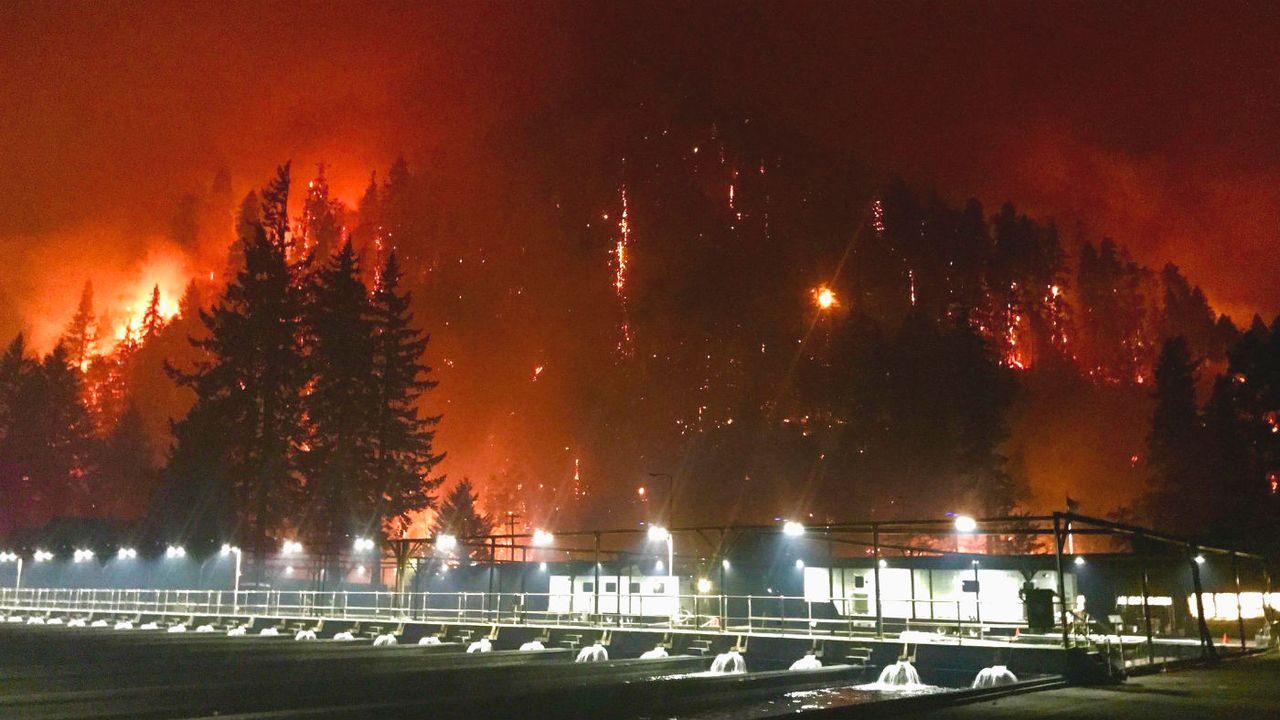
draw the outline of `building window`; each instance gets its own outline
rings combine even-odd
[[[641,587],[640,583],[636,582],[631,582],[629,585],[629,593],[635,595],[641,594]]]
[[[587,593],[593,593],[595,589],[594,582],[588,581],[583,583],[583,591]]]
[[[606,582],[604,586],[604,592],[609,593],[617,593],[617,582]]]

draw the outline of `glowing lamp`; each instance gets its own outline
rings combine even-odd
[[[457,546],[457,540],[455,536],[448,534],[439,534],[436,539],[435,546],[438,549],[442,551],[447,552],[454,550]]]
[[[1083,566],[1086,562],[1084,556],[1076,556],[1074,559],[1074,564],[1077,566]]]
[[[782,531],[785,536],[792,537],[797,537],[802,535],[805,533],[805,529],[804,525],[798,522],[789,520],[783,524]]]
[[[547,531],[536,528],[532,536],[532,544],[538,547],[546,547],[551,545],[554,541],[554,535]]]
[[[656,525],[649,525],[647,532],[647,537],[650,542],[662,542],[667,541],[670,537],[669,531],[664,527]]]
[[[696,585],[697,591],[702,594],[705,594],[710,592],[712,588],[712,584],[710,580],[706,578],[698,578]]]
[[[970,533],[975,531],[977,527],[977,523],[975,519],[969,516],[959,515],[955,517],[954,523],[955,531],[963,533]]]
[[[301,554],[303,551],[303,546],[299,541],[293,540],[287,540],[283,543],[282,550],[283,554],[288,555]]]
[[[117,555],[117,559],[121,560],[134,559],[137,557],[137,553],[136,549],[128,547],[122,547],[118,549]]]
[[[185,548],[181,546],[171,545],[166,548],[165,557],[169,559],[178,559],[185,558],[186,554]]]

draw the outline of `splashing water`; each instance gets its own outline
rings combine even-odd
[[[582,648],[574,661],[580,663],[589,662],[603,662],[609,659],[607,651],[600,643],[596,643],[590,646]]]
[[[876,684],[883,686],[906,687],[922,685],[919,674],[912,664],[906,660],[901,660],[883,668]]]
[[[789,669],[794,671],[811,670],[821,669],[823,667],[821,661],[813,654],[807,654],[792,664]]]
[[[984,669],[978,673],[972,685],[973,688],[987,688],[1013,684],[1018,682],[1017,677],[1003,665],[996,665]]]
[[[741,654],[736,651],[730,651],[718,655],[713,662],[710,671],[711,673],[720,674],[727,674],[746,673],[747,669],[745,661]]]

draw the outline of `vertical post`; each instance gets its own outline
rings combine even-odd
[[[1238,565],[1238,558],[1236,552],[1231,552],[1232,569],[1234,578],[1237,612],[1238,625],[1240,636],[1240,645],[1242,653],[1246,652],[1247,648],[1245,626],[1242,610],[1240,575]]]
[[[980,597],[979,561],[973,560],[973,569],[975,588],[975,617],[978,627],[978,633],[979,639],[983,639],[984,635],[981,612]]]
[[[873,546],[873,578],[874,584],[875,619],[876,638],[883,639],[884,635],[880,565],[881,561],[879,528],[878,524],[872,524]]]
[[[1060,616],[1062,627],[1062,645],[1065,650],[1070,647],[1068,612],[1062,554],[1063,550],[1062,522],[1060,513],[1054,513],[1053,520],[1054,545],[1058,592],[1061,610]]]
[[[600,569],[600,543],[601,537],[600,532],[594,532],[594,573],[593,596],[593,613],[598,619],[599,611]]]
[[[1189,548],[1188,559],[1191,571],[1198,615],[1198,626],[1203,658],[1216,658],[1216,651],[1209,633],[1203,603],[1203,591],[1199,566],[1195,559],[1197,555],[1197,548],[1192,544]]]
[[[1152,616],[1149,601],[1149,576],[1146,564],[1144,563],[1142,569],[1142,585],[1143,609],[1147,642],[1149,666],[1154,665],[1155,657],[1152,624]]]
[[[494,581],[496,562],[496,538],[491,535],[489,539],[490,545],[490,551],[488,581],[488,590],[485,597],[484,608],[486,615],[491,603],[490,598],[494,592]]]

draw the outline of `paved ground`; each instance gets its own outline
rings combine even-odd
[[[1179,720],[1216,719],[1243,720],[1280,718],[1280,656],[1273,652],[1261,657],[1225,662],[1213,668],[1185,670],[1133,678],[1121,686],[1094,688],[1073,688],[1029,694],[920,714],[921,720],[1000,720],[1006,718],[1056,718],[1064,720]]]

